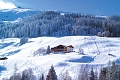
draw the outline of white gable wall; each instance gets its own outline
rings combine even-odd
[[[73,52],[73,48],[67,47],[67,51],[69,52]]]

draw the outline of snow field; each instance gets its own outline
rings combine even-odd
[[[14,72],[14,67],[16,63],[18,71],[19,72],[20,72],[28,68],[32,68],[35,74],[37,75],[41,73],[45,73],[47,76],[48,70],[49,70],[51,65],[53,65],[56,71],[57,75],[59,75],[67,70],[69,71],[71,76],[74,77],[78,77],[76,76],[80,68],[80,65],[83,64],[88,64],[92,66],[98,66],[105,65],[109,62],[107,61],[114,61],[112,60],[119,62],[120,60],[120,53],[119,55],[120,49],[119,51],[120,43],[120,39],[118,38],[96,37],[98,36],[66,36],[64,37],[43,37],[33,38],[29,38],[29,40],[27,43],[20,46],[19,41],[20,43],[20,39],[18,38],[13,38],[1,39],[0,42],[0,55],[1,57],[6,56],[8,57],[8,59],[3,61],[1,59],[0,64],[0,79],[4,78],[2,77],[7,77],[11,76]],[[73,45],[74,47],[74,52],[62,54],[55,54],[51,53],[50,55],[33,56],[34,51],[39,50],[37,49],[42,48],[47,49],[47,46],[50,45],[50,47],[54,47],[61,44],[64,45]],[[77,53],[79,52],[79,48],[81,48],[84,50],[84,54],[85,55]],[[107,55],[110,54],[112,55]]]

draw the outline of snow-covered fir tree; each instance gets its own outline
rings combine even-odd
[[[48,45],[47,49],[46,54],[50,54],[51,50],[50,51],[50,46]]]
[[[17,23],[8,23],[0,25],[0,37],[8,38],[15,37],[32,37],[49,36],[63,36],[80,35],[97,35],[99,31],[100,33],[109,31],[109,36],[120,36],[120,24],[119,19],[120,17],[118,16],[99,17],[95,17],[95,15],[91,15],[87,14],[86,15],[78,13],[64,13],[64,15],[61,15],[61,13],[56,11],[43,11],[39,13],[26,19],[21,21]]]

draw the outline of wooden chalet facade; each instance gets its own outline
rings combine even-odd
[[[74,47],[71,45],[67,46],[63,45],[58,45],[58,46],[51,48],[51,50],[53,53],[62,52],[66,53],[69,52],[73,52]]]

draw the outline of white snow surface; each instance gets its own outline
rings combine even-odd
[[[16,7],[13,3],[6,0],[0,0],[0,9],[9,9],[16,8]]]
[[[73,76],[76,75],[81,64],[87,64],[97,66],[105,65],[109,62],[107,61],[115,61],[119,63],[120,59],[120,38],[110,38],[106,37],[88,36],[66,36],[64,37],[43,37],[33,38],[29,38],[29,40],[26,44],[20,45],[20,39],[18,38],[13,38],[1,39],[0,42],[0,57],[5,57],[5,56],[9,59],[5,60],[0,60],[0,80],[5,77],[9,78],[14,72],[14,67],[16,63],[17,65],[18,73],[24,70],[24,69],[31,68],[33,69],[35,75],[37,75],[41,72],[46,74],[47,76],[48,70],[49,70],[51,65],[53,65],[57,74],[58,75],[67,70],[72,74],[69,75]],[[54,54],[52,53],[48,55],[41,55],[33,56],[34,51],[39,50],[37,49],[42,48],[47,49],[47,46],[50,45],[50,47],[54,47],[61,44],[64,45],[72,45],[74,46],[74,50],[75,52],[60,54]],[[78,53],[80,47],[81,48],[84,50],[84,55]],[[111,55],[108,55],[109,54]]]
[[[18,20],[21,19],[21,20],[27,18],[36,14],[40,12],[40,10],[34,10],[27,8],[14,8],[12,9],[0,9],[0,16],[1,14],[0,18],[0,22],[8,22],[15,23],[16,21],[19,22]]]

